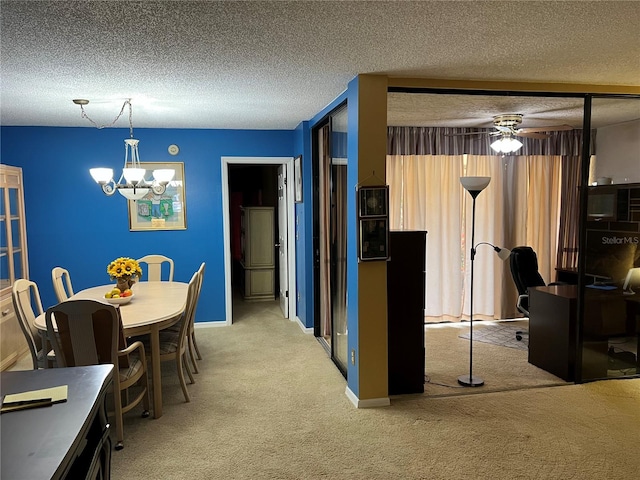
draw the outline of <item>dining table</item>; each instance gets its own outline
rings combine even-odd
[[[130,337],[148,334],[150,338],[152,372],[153,412],[154,418],[162,417],[161,365],[159,332],[177,323],[185,310],[188,290],[188,283],[169,281],[142,281],[134,284],[131,288],[133,294],[130,301],[124,304],[114,305],[119,308],[122,320],[124,337]],[[105,294],[113,290],[114,284],[108,284],[89,288],[78,292],[71,296],[68,300],[91,299],[106,302]],[[34,326],[46,337],[46,329],[45,313],[36,317]]]

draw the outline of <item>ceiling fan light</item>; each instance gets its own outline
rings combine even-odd
[[[521,142],[514,138],[503,137],[497,140],[490,145],[493,150],[502,153],[510,153],[520,149],[523,145]]]
[[[501,153],[502,151],[502,139],[499,139],[490,144],[490,147],[495,151]]]
[[[509,148],[510,148],[509,152],[513,152],[516,151],[522,147],[523,145],[520,141],[514,138],[510,138],[509,140],[508,138],[509,144]]]
[[[97,183],[102,184],[108,183],[112,179],[113,175],[113,169],[109,168],[91,168],[90,173],[92,177]]]

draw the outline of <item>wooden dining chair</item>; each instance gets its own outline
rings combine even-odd
[[[145,263],[147,267],[146,281],[162,281],[163,264],[168,264],[169,270],[167,281],[173,281],[174,271],[174,263],[172,259],[163,255],[151,254],[138,259],[137,258],[138,263]]]
[[[190,396],[187,389],[184,371],[186,371],[192,384],[196,382],[193,376],[187,360],[189,327],[195,310],[195,300],[197,293],[199,275],[195,271],[188,285],[188,291],[185,309],[180,319],[173,328],[164,329],[159,332],[160,354],[160,358],[161,362],[170,361],[175,361],[179,380],[186,402],[190,402]],[[149,335],[144,335],[139,337],[131,337],[131,340],[139,341],[143,342],[147,351],[151,351]]]
[[[17,279],[12,286],[12,297],[15,313],[28,345],[31,354],[34,370],[54,366],[56,358],[53,350],[49,350],[49,346],[47,341],[35,326],[35,318],[43,313],[43,309],[40,294],[36,283],[25,279]]]
[[[74,294],[71,281],[69,271],[61,267],[54,267],[51,272],[54,291],[56,295],[58,302],[61,302],[66,300]]]
[[[196,360],[203,360],[196,341],[195,332],[195,315],[199,301],[204,277],[205,267],[205,262],[202,262],[197,272],[198,274],[198,281],[196,297],[194,301],[195,302],[193,314],[190,323],[188,334],[188,345],[189,353],[194,370],[194,373],[199,373]]]
[[[150,401],[147,374],[147,365],[144,345],[140,342],[134,342],[127,346],[123,333],[122,324],[118,309],[112,305],[95,300],[80,299],[65,301],[46,310],[45,319],[49,336],[52,340],[57,361],[59,367],[83,366],[101,364],[112,364],[119,370],[119,374],[114,376],[114,400],[116,427],[116,450],[123,449],[123,414],[129,411],[141,402],[144,409],[141,417],[149,417]],[[141,387],[140,393],[129,401],[128,389],[135,385]]]
[[[203,262],[196,273],[198,275],[196,291],[196,295],[194,301],[193,313],[192,313],[187,334],[187,344],[186,346],[188,355],[191,362],[193,373],[200,373],[197,364],[197,360],[203,360],[198,347],[195,336],[195,315],[201,292],[205,268],[205,262]],[[177,334],[182,327],[182,323],[180,321],[167,329],[167,330]]]

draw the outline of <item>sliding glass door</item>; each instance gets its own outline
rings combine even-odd
[[[347,355],[346,280],[346,253],[347,241],[346,232],[347,174],[346,141],[347,110],[345,106],[332,113],[314,132],[314,239],[315,263],[314,268],[315,286],[315,334],[329,351],[333,360],[342,372],[346,375]]]

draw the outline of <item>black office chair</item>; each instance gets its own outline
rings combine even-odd
[[[517,309],[526,316],[529,317],[529,300],[528,289],[531,287],[544,286],[546,285],[538,270],[538,264],[536,252],[531,247],[525,246],[520,246],[512,249],[510,259],[510,267],[513,279],[519,294],[517,302]],[[516,340],[521,341],[524,335],[528,333],[527,331],[516,331]],[[550,285],[555,285],[555,282]]]

